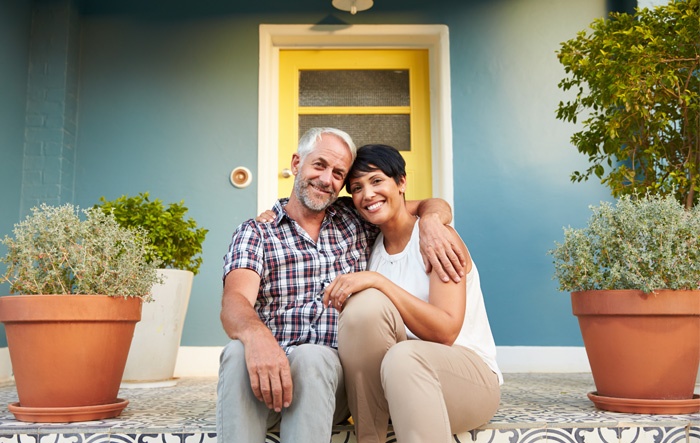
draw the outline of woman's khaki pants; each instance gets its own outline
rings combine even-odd
[[[407,340],[403,320],[392,302],[382,293],[372,288],[353,295],[347,301],[339,321],[339,353],[343,368],[350,410],[354,420],[358,443],[385,443],[390,416],[398,443],[420,442],[425,443],[452,442],[452,434],[468,431],[488,422],[496,411],[500,400],[500,389],[497,375],[472,351],[462,346],[450,346],[419,340]]]

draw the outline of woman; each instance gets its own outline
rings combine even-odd
[[[455,231],[451,231],[467,258],[466,277],[459,282],[443,282],[433,271],[428,275],[419,251],[417,219],[406,210],[404,197],[406,185],[405,163],[398,150],[386,145],[366,145],[359,149],[345,186],[362,217],[382,229],[371,253],[368,271],[338,276],[325,290],[323,302],[341,311],[339,323],[339,354],[343,365],[350,409],[355,422],[357,439],[359,443],[385,442],[390,416],[398,442],[452,442],[452,434],[473,429],[489,421],[498,408],[502,378],[495,359],[495,347],[485,309],[477,270],[463,242]]]

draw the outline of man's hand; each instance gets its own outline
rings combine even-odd
[[[259,334],[253,342],[245,344],[245,357],[251,385],[254,395],[270,409],[280,412],[291,404],[293,393],[293,387],[288,358],[271,334]]]
[[[449,228],[440,221],[437,216],[424,216],[419,219],[420,241],[420,249],[427,272],[429,273],[434,269],[437,273],[440,279],[446,282],[451,279],[458,283],[465,274],[464,269],[467,263],[466,258],[462,250],[458,244],[454,243],[454,236],[450,235]]]

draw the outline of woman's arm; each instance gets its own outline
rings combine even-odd
[[[447,282],[442,281],[433,269],[430,276],[429,295],[429,303],[424,302],[411,294],[379,273],[370,271],[346,274],[337,277],[326,289],[324,295],[324,302],[329,305],[341,310],[344,302],[350,294],[372,287],[382,291],[392,302],[398,310],[406,326],[418,337],[423,340],[452,345],[460,332],[464,319],[466,303],[466,278],[457,283],[451,280]],[[455,241],[460,245],[462,252],[467,259],[467,265],[465,269],[468,273],[471,269],[471,259],[466,247],[455,231],[450,227],[451,234],[456,237]]]

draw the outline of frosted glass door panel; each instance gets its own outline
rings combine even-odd
[[[410,151],[410,115],[400,115],[325,114],[321,115],[299,115],[299,133],[302,134],[312,127],[329,127],[340,128],[352,135],[353,140],[357,147],[370,143],[391,145],[401,151]]]
[[[330,106],[353,107],[380,106],[410,106],[409,72],[405,70],[302,70],[299,74],[299,106]]]

